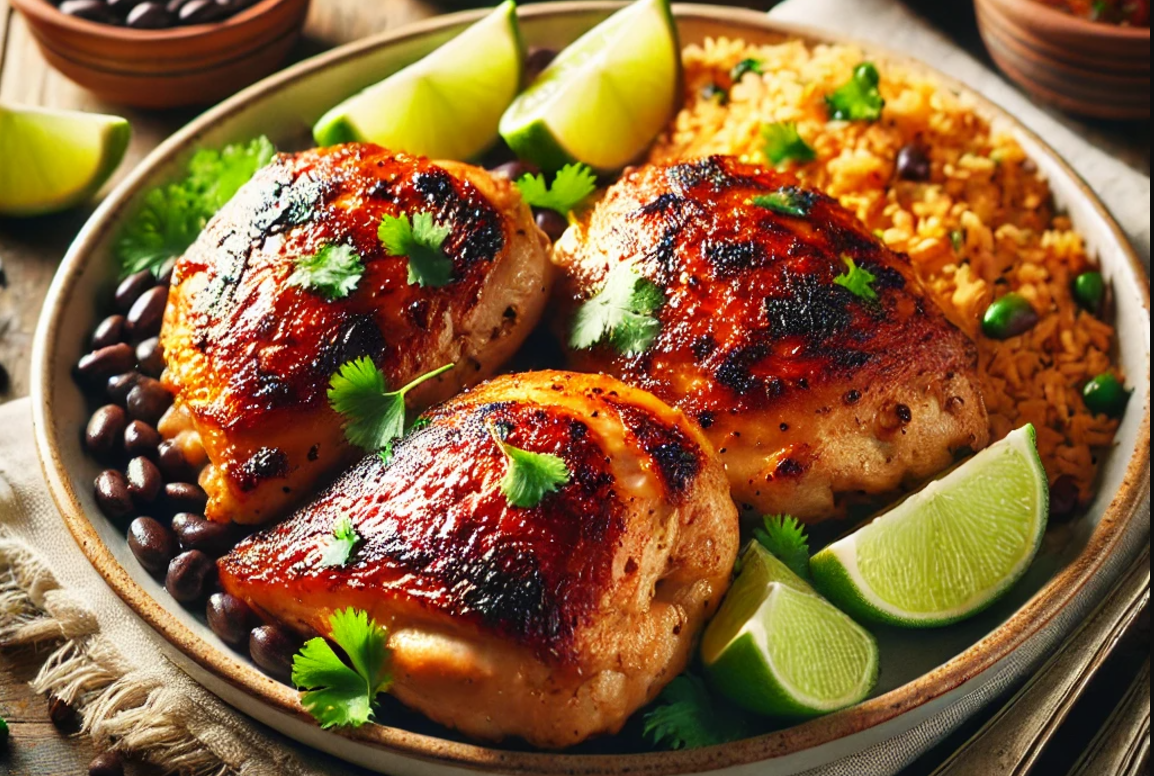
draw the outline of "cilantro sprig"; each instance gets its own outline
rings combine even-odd
[[[796,123],[790,122],[780,122],[762,125],[761,134],[764,141],[763,150],[766,157],[772,164],[777,165],[787,161],[794,161],[800,163],[807,163],[812,161],[817,157],[813,148],[801,138]]]
[[[453,279],[453,263],[441,247],[451,231],[451,225],[435,223],[432,212],[413,213],[411,220],[408,214],[397,216],[385,215],[378,229],[378,237],[390,255],[407,257],[409,261],[408,270],[408,281],[410,285],[418,285],[422,287],[443,287]]]
[[[291,286],[301,287],[316,292],[330,301],[346,298],[355,289],[364,273],[364,267],[361,256],[351,246],[343,244],[330,244],[323,247],[314,254],[296,257],[294,261],[295,269],[286,282]]]
[[[590,168],[579,163],[565,165],[557,172],[551,185],[547,185],[544,175],[527,173],[517,180],[516,185],[526,203],[534,207],[550,209],[565,217],[588,198],[596,188],[596,177]]]
[[[320,565],[324,567],[341,567],[345,566],[361,542],[361,538],[357,532],[352,520],[346,516],[340,516],[334,523],[331,537],[322,554]]]
[[[113,252],[123,276],[147,269],[156,272],[167,259],[180,256],[196,239],[207,223],[259,169],[272,160],[277,150],[267,138],[262,136],[247,143],[230,144],[219,150],[205,149],[196,152],[188,162],[184,178],[146,192],[139,208],[121,229],[114,243]]]
[[[301,704],[324,728],[339,727],[360,727],[373,717],[377,694],[388,691],[392,682],[387,630],[369,618],[366,612],[350,608],[332,613],[330,618],[331,638],[347,655],[351,666],[341,660],[326,639],[318,637],[308,641],[294,657],[291,677],[294,685],[302,691]]]
[[[506,458],[508,465],[507,472],[500,485],[501,491],[512,506],[520,508],[532,508],[538,506],[545,496],[555,492],[570,481],[571,474],[564,460],[557,455],[532,452],[515,447],[505,442],[496,426],[490,425],[489,430],[494,440]]]
[[[577,310],[569,345],[576,350],[588,349],[601,342],[609,342],[623,355],[636,355],[647,351],[660,332],[661,323],[655,315],[665,303],[665,293],[660,287],[640,274],[630,263],[622,262],[611,270],[602,289]]]
[[[368,451],[388,451],[394,441],[404,436],[406,415],[405,397],[414,388],[454,368],[452,363],[420,376],[399,390],[390,391],[385,376],[371,359],[365,356],[346,363],[332,376],[327,394],[331,407],[345,418],[345,435],[349,442]]]
[[[748,737],[749,731],[746,719],[730,707],[717,702],[710,694],[703,680],[694,674],[687,673],[673,679],[660,695],[657,704],[645,714],[643,732],[655,745],[671,749],[689,749],[717,745]]]
[[[731,69],[730,74],[731,81],[736,84],[740,82],[747,73],[752,73],[759,75],[763,75],[763,65],[761,61],[755,58],[747,58],[740,61]]]
[[[871,122],[879,119],[885,103],[879,92],[880,77],[876,66],[869,62],[863,62],[854,69],[851,79],[825,98],[828,112],[831,120],[856,121],[864,121]]]
[[[763,526],[754,530],[754,537],[763,547],[780,560],[796,574],[803,579],[809,579],[809,563],[810,557],[807,533],[804,526],[792,515],[768,515],[763,518]]]
[[[808,216],[817,198],[814,193],[794,186],[784,186],[777,190],[763,195],[755,195],[750,200],[752,204],[782,214],[797,217],[803,217]]]
[[[845,288],[859,298],[869,301],[877,301],[878,295],[871,285],[878,279],[875,275],[864,268],[857,266],[855,260],[848,256],[843,256],[843,260],[848,268],[846,272],[835,277],[833,282]]]

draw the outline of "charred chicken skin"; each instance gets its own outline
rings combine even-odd
[[[895,492],[944,470],[960,451],[981,449],[988,441],[987,417],[976,374],[976,350],[972,342],[946,319],[903,255],[891,252],[831,197],[797,188],[792,177],[722,156],[680,163],[647,166],[627,172],[581,222],[572,227],[555,247],[555,261],[565,273],[562,298],[571,301],[563,322],[570,327],[574,304],[592,297],[605,282],[610,269],[625,261],[664,291],[665,303],[654,313],[661,329],[645,352],[627,356],[606,343],[571,353],[570,366],[583,371],[603,371],[656,394],[698,420],[722,456],[737,503],[761,513],[787,512],[809,522],[843,515],[849,503]]]
[[[428,424],[399,443],[388,465],[375,455],[363,459],[314,502],[283,523],[248,538],[218,562],[222,587],[263,613],[305,633],[326,632],[332,611],[354,606],[389,628],[394,682],[391,692],[408,706],[471,736],[492,740],[518,736],[539,747],[565,747],[596,734],[614,732],[686,666],[700,629],[718,606],[728,586],[739,543],[739,518],[715,452],[696,424],[651,395],[604,376],[543,372],[499,377],[426,414]],[[530,509],[511,506],[500,486],[510,465],[492,435],[495,427],[517,448],[562,457],[570,473],[569,481]],[[362,541],[345,566],[324,568],[320,562],[338,518],[349,517]]]
[[[341,418],[327,406],[326,392],[331,376],[344,362],[367,355],[377,362],[393,390],[447,363],[457,368],[409,393],[410,405],[426,407],[490,376],[515,352],[541,315],[551,280],[547,241],[511,182],[458,162],[435,163],[362,143],[281,155],[252,179],[209,224],[175,269],[161,338],[168,366],[163,379],[178,398],[160,430],[208,456],[200,480],[209,495],[206,515],[212,520],[260,523],[280,516],[361,455],[343,439]],[[439,286],[410,283],[408,257],[391,255],[377,233],[383,218],[431,213],[436,224],[451,227],[441,247],[452,264],[451,280]],[[333,246],[352,247],[363,265],[363,273],[349,295],[337,299],[290,281],[298,261]]]

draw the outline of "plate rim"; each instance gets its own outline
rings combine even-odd
[[[458,742],[380,725],[338,734],[391,754],[466,770],[539,775],[631,773],[640,776],[673,776],[751,764],[805,751],[874,728],[936,700],[987,671],[1031,638],[1069,604],[1118,547],[1150,490],[1150,408],[1148,403],[1137,432],[1136,452],[1128,461],[1122,483],[1081,553],[1047,583],[1005,623],[944,664],[910,682],[846,710],[754,738],[703,749],[623,755],[571,755],[560,752],[520,752]],[[299,694],[193,633],[131,578],[99,537],[71,486],[56,437],[52,406],[56,376],[52,364],[62,316],[62,302],[71,296],[97,242],[153,173],[184,153],[203,131],[224,118],[245,109],[252,98],[290,86],[296,79],[377,50],[474,21],[488,11],[480,9],[435,17],[335,48],[277,72],[198,116],[158,146],[103,201],[82,228],[63,259],[49,289],[33,340],[32,365],[33,429],[38,458],[56,506],[83,553],[113,591],[166,642],[211,675],[276,712],[313,722],[298,702]],[[996,117],[1035,144],[1073,184],[1108,228],[1140,283],[1139,293],[1148,321],[1150,308],[1149,282],[1139,257],[1115,219],[1085,181],[1042,138],[1005,109],[966,84],[913,57],[872,43],[802,25],[781,23],[755,11],[722,6],[674,4],[674,16],[795,37],[809,42],[849,44],[889,61],[921,69],[945,86],[965,94],[988,119]],[[567,0],[517,8],[522,19],[612,12],[625,3],[605,0]],[[1147,384],[1149,380],[1149,346],[1147,342]]]

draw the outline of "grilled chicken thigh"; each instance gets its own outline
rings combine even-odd
[[[598,733],[612,733],[685,667],[698,634],[726,591],[739,544],[738,516],[715,452],[694,422],[650,395],[604,376],[541,372],[497,378],[428,413],[428,425],[400,442],[389,465],[375,455],[365,458],[316,500],[287,521],[245,540],[218,564],[223,588],[261,612],[305,633],[326,632],[331,612],[348,607],[360,608],[390,630],[395,697],[433,719],[475,737],[496,740],[515,735],[541,747],[565,747]],[[569,482],[531,508],[512,507],[499,486],[510,466],[493,435],[493,428],[505,434],[505,442],[524,450],[561,456],[570,471]],[[344,567],[322,567],[321,560],[338,517],[350,517],[362,542]]]
[[[562,287],[564,300],[587,300],[605,283],[608,270],[624,261],[663,290],[666,303],[655,313],[661,329],[645,353],[625,356],[606,343],[570,355],[573,368],[611,373],[677,406],[699,421],[722,456],[737,502],[762,513],[787,512],[810,522],[841,515],[852,502],[898,490],[945,469],[959,452],[984,447],[988,436],[986,412],[977,379],[974,343],[948,321],[916,277],[906,257],[888,250],[836,201],[821,194],[795,188],[791,177],[720,156],[687,162],[643,167],[626,173],[583,221],[570,229],[555,248],[555,260],[568,276]],[[874,277],[862,286],[864,274],[851,273],[850,260]],[[571,324],[572,303],[564,321]]]
[[[208,518],[256,524],[279,516],[360,455],[344,441],[340,417],[327,406],[326,391],[331,375],[347,360],[371,356],[395,389],[442,365],[455,363],[456,369],[408,394],[411,405],[427,407],[494,373],[517,348],[540,317],[551,281],[547,238],[535,227],[530,211],[511,182],[458,162],[435,163],[363,143],[281,156],[255,176],[213,220],[176,266],[161,338],[169,365],[163,379],[178,398],[161,431],[168,435],[198,436],[209,461],[200,478],[209,495]],[[389,255],[377,233],[384,215],[414,217],[424,211],[451,229],[441,248],[452,262],[452,280],[440,287],[410,284],[408,257]],[[316,289],[289,283],[297,262],[330,246],[349,246],[358,253],[365,270],[350,295],[332,300]]]

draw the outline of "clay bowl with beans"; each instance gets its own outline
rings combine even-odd
[[[163,108],[211,104],[272,72],[282,63],[297,40],[311,0],[51,0],[12,0],[12,5],[22,13],[46,60],[64,75],[111,103],[149,108]]]

